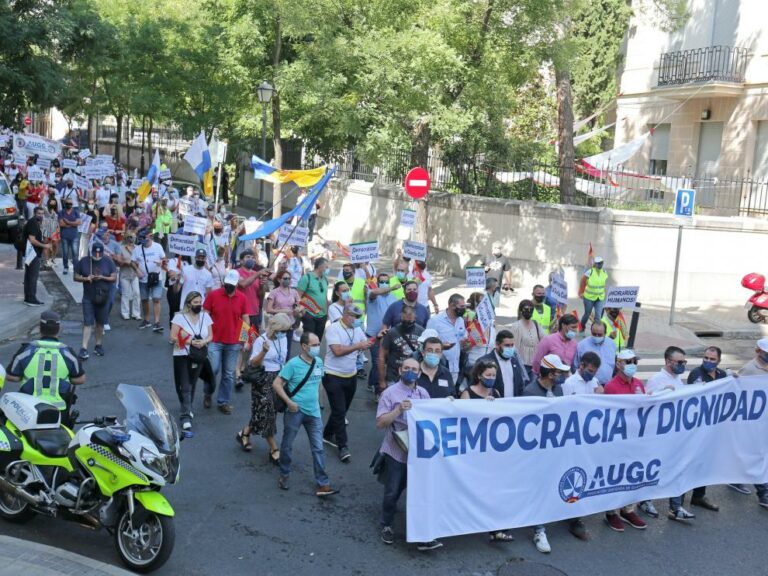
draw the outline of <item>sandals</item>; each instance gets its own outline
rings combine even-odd
[[[236,436],[236,440],[240,446],[243,451],[249,452],[253,449],[250,441],[250,435],[243,434],[243,430],[239,430]]]
[[[269,459],[272,464],[276,466],[279,465],[280,457],[280,451],[279,449],[275,449],[270,452],[270,454]],[[274,455],[277,453],[277,456]]]
[[[514,536],[504,531],[499,531],[490,533],[490,542],[509,542],[514,541]]]

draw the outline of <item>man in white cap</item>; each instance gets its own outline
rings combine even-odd
[[[481,263],[484,267],[486,272],[486,278],[495,278],[504,291],[514,292],[512,285],[512,278],[511,265],[509,259],[502,253],[502,243],[496,240],[492,245],[492,249],[490,255],[482,259]]]
[[[594,309],[595,321],[600,321],[606,297],[606,292],[607,274],[603,269],[604,262],[602,257],[598,256],[594,258],[592,266],[585,271],[580,283],[579,296],[583,299],[584,307],[584,314],[581,319],[581,331],[583,332]]]

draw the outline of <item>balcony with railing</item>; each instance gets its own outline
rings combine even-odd
[[[740,84],[744,83],[746,66],[748,61],[748,51],[744,48],[725,46],[711,46],[709,47],[662,53],[660,58],[657,87],[680,86],[690,84],[709,82]]]

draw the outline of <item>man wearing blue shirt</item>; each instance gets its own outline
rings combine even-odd
[[[398,301],[391,293],[391,289],[389,285],[389,275],[382,271],[377,278],[377,289],[368,289],[368,297],[365,334],[370,338],[375,338],[374,344],[370,349],[371,365],[368,376],[368,388],[372,393],[378,389],[379,381],[378,358],[380,342],[379,336],[383,326],[383,319],[389,307]]]
[[[595,377],[599,383],[603,386],[612,379],[615,365],[616,352],[616,344],[611,338],[605,338],[605,325],[601,322],[594,322],[591,326],[591,337],[585,338],[578,343],[576,353],[573,360],[573,370],[576,371],[580,364],[582,357],[588,352],[593,352],[599,356],[601,362]]]
[[[383,318],[382,322],[385,327],[391,327],[399,323],[403,306],[410,306],[415,309],[416,317],[416,325],[425,328],[431,316],[429,308],[417,302],[418,296],[418,283],[414,280],[408,280],[403,284],[404,294],[404,299],[399,300],[393,295],[396,301],[389,306]]]

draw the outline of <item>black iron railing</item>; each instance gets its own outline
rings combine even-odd
[[[743,83],[748,59],[748,51],[744,48],[725,46],[712,46],[703,48],[662,53],[660,58],[658,76],[658,87],[710,81],[714,81],[734,83]]]

